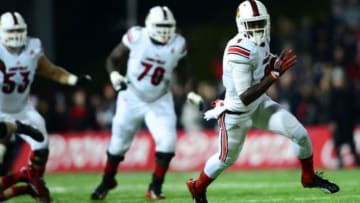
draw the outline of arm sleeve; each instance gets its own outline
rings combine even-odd
[[[240,95],[250,87],[251,83],[252,74],[251,69],[251,64],[239,63],[232,61],[230,61],[229,64],[232,68],[232,76],[237,94]]]

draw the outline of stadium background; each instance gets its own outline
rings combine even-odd
[[[89,73],[95,80],[85,88],[76,88],[61,86],[38,77],[32,87],[32,100],[40,112],[46,119],[49,132],[53,135],[60,134],[86,137],[88,132],[104,133],[108,136],[111,123],[111,112],[114,108],[114,93],[108,83],[108,77],[104,65],[105,58],[111,50],[121,39],[122,34],[132,25],[143,25],[145,16],[150,7],[156,5],[167,5],[174,13],[179,31],[187,38],[190,62],[197,81],[198,92],[203,95],[208,105],[214,97],[222,88],[219,76],[221,67],[220,63],[225,42],[237,32],[234,18],[236,7],[240,1],[143,1],[127,0],[117,1],[113,0],[93,1],[79,0],[75,1],[61,0],[1,0],[0,12],[15,10],[21,12],[27,21],[29,35],[41,38],[47,55],[56,63],[77,74]],[[360,9],[358,0],[308,1],[272,1],[264,0],[271,16],[272,34],[271,50],[277,54],[285,46],[293,47],[299,56],[299,63],[281,79],[279,84],[274,85],[267,93],[289,109],[303,123],[309,128],[320,127],[326,133],[327,139],[331,139],[327,126],[329,122],[329,102],[328,97],[331,80],[328,73],[339,67],[349,75],[351,83],[354,87],[353,98],[356,103],[355,107],[359,107],[360,83]],[[174,91],[179,133],[195,130],[209,130],[213,133],[217,122],[203,122],[201,115],[184,104],[185,93],[182,87],[175,86]],[[319,166],[333,168],[334,164],[327,165],[320,162]],[[350,109],[357,114],[356,122],[359,123],[358,109]]]

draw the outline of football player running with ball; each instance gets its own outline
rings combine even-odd
[[[30,159],[30,165],[17,173],[15,172],[11,177],[6,179],[6,185],[12,185],[20,181],[27,181],[36,192],[35,197],[42,202],[51,202],[50,195],[43,178],[49,153],[49,141],[44,119],[36,110],[29,101],[29,95],[31,84],[33,83],[35,75],[39,75],[57,82],[61,84],[75,86],[92,80],[89,75],[84,75],[79,77],[54,64],[48,60],[43,51],[41,41],[37,38],[27,37],[27,25],[19,12],[6,12],[0,16],[0,120],[19,120],[34,126],[41,132],[44,137],[41,141],[33,138],[24,134],[18,135],[29,144],[32,151]],[[21,191],[15,185],[9,191]],[[7,146],[0,144],[4,147]]]
[[[297,56],[289,49],[284,49],[279,56],[275,56],[270,53],[269,45],[270,39],[270,18],[265,6],[259,0],[248,0],[241,2],[237,9],[236,22],[238,29],[238,33],[228,42],[223,55],[223,83],[226,90],[224,101],[217,100],[214,109],[205,112],[205,119],[210,119],[214,118],[218,119],[219,127],[219,139],[218,152],[209,158],[197,179],[190,179],[186,183],[194,202],[199,203],[207,203],[206,192],[208,186],[227,168],[235,163],[243,146],[246,134],[252,127],[270,131],[287,137],[294,143],[295,153],[301,164],[301,182],[304,188],[319,188],[328,193],[335,193],[339,191],[339,186],[324,179],[314,172],[313,163],[313,155],[312,144],[309,138],[308,133],[304,127],[294,116],[265,94],[266,90],[274,83],[281,78],[284,73],[296,63]],[[270,72],[265,71],[266,66],[270,68]]]
[[[122,40],[113,50],[107,60],[106,66],[110,75],[110,79],[115,90],[120,90],[117,97],[117,106],[115,115],[112,122],[111,140],[107,149],[107,159],[106,164],[101,182],[91,195],[91,199],[96,200],[101,200],[105,198],[109,190],[116,188],[117,182],[115,178],[119,163],[124,160],[125,155],[131,144],[138,129],[145,123],[153,138],[156,145],[155,162],[155,166],[146,196],[148,198],[152,200],[160,200],[165,198],[162,192],[162,187],[170,162],[175,154],[176,137],[176,117],[174,106],[173,95],[169,89],[172,82],[173,74],[176,73],[179,80],[184,82],[189,79],[188,68],[186,60],[187,51],[185,38],[179,34],[175,33],[176,25],[175,19],[170,9],[165,6],[156,6],[150,9],[145,21],[145,27],[136,26],[131,28],[123,35]],[[202,98],[193,92],[189,92],[188,97],[189,101],[201,107],[203,103]],[[121,66],[127,66],[126,76],[121,75],[120,70]]]

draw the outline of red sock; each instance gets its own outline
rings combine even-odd
[[[313,179],[314,175],[313,159],[313,155],[310,156],[310,157],[303,159],[299,159],[301,164],[302,176],[302,182],[309,182]]]
[[[164,179],[166,173],[168,169],[168,167],[162,166],[156,163],[155,166],[154,174],[157,178],[162,179]]]
[[[200,174],[198,179],[196,180],[195,187],[199,192],[205,192],[207,188],[211,183],[211,182],[215,179],[211,178],[205,174],[204,170],[202,170]]]
[[[23,175],[19,172],[15,172],[17,173],[12,173],[6,176],[0,177],[0,184],[1,182],[0,186],[1,186],[0,188],[3,190],[19,182],[22,176]]]
[[[13,197],[29,193],[29,185],[23,185],[21,186],[17,186],[11,187],[7,189],[0,193],[0,201],[8,200],[9,199]]]
[[[104,171],[104,179],[113,179],[115,176],[117,172],[118,164],[120,163],[115,163],[108,160],[106,163]]]
[[[12,187],[12,192],[13,196],[17,196],[25,194],[28,194],[29,192],[29,187],[31,186],[27,185],[23,185],[19,186],[16,186]]]
[[[32,173],[37,176],[42,178],[45,172],[46,165],[48,158],[48,152],[41,152],[40,154],[40,151],[45,151],[43,150],[36,150],[32,152],[30,159],[31,162],[30,167],[32,169]]]

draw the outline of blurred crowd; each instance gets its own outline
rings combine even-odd
[[[271,50],[275,53],[279,53],[285,47],[290,47],[294,49],[299,58],[296,66],[285,74],[280,80],[269,89],[268,94],[292,112],[303,124],[308,125],[331,124],[341,121],[359,124],[360,118],[360,8],[358,0],[333,0],[330,10],[319,10],[319,12],[305,15],[300,19],[293,19],[283,16],[272,19]],[[90,130],[110,130],[111,122],[115,107],[115,101],[116,93],[110,84],[105,84],[100,93],[90,93],[85,89],[78,89],[72,93],[71,99],[61,92],[57,92],[49,98],[43,100],[33,94],[33,101],[36,107],[45,118],[49,132],[79,131]],[[194,107],[186,103],[186,88],[173,84],[176,111],[178,115],[178,128],[187,130],[200,129],[213,129],[217,126],[216,121],[205,122],[202,118],[202,112],[197,111]],[[206,81],[197,81],[197,92],[202,95],[206,103],[206,108],[210,108],[210,103],[223,89],[221,82],[221,68],[222,52],[225,45],[221,45],[219,53],[212,60],[213,79]],[[228,33],[230,38],[232,33]]]

